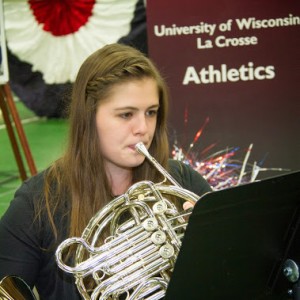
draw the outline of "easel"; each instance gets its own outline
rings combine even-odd
[[[22,157],[18,142],[13,127],[10,116],[11,115],[14,122],[21,146],[23,150],[31,175],[37,174],[37,172],[26,137],[19,115],[14,102],[10,88],[8,83],[1,85],[0,98],[0,106],[9,137],[17,164],[19,171],[21,179],[24,180],[28,178]]]
[[[35,175],[37,172],[31,153],[23,128],[19,115],[14,102],[10,87],[8,81],[9,76],[8,73],[8,68],[6,46],[4,23],[3,5],[2,0],[0,0],[0,18],[1,16],[0,25],[0,39],[1,37],[0,51],[0,108],[2,112],[4,121],[8,132],[9,137],[13,150],[14,154],[18,167],[21,179],[24,180],[28,178],[24,164],[16,135],[13,126],[12,121],[13,120],[19,139],[21,147],[24,153],[31,175]],[[11,121],[10,115],[12,119]]]

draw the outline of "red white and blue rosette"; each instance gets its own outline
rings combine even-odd
[[[147,53],[146,24],[146,15],[144,1],[140,0],[25,0],[5,0],[4,5],[4,16],[10,78],[10,85],[15,94],[32,110],[39,116],[56,117],[61,117],[63,113],[62,95],[75,79],[78,70],[83,61],[94,51],[109,43],[119,42],[133,45]]]

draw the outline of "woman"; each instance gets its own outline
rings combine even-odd
[[[55,251],[59,243],[68,237],[79,236],[96,212],[117,196],[123,194],[133,184],[142,180],[160,181],[162,176],[134,147],[136,143],[143,142],[152,156],[185,188],[192,191],[200,196],[209,191],[210,187],[200,174],[183,164],[168,159],[169,153],[167,134],[168,95],[165,83],[153,63],[136,49],[118,44],[110,44],[95,52],[82,64],[73,87],[69,116],[70,126],[69,141],[66,153],[47,170],[27,180],[16,193],[15,197],[0,223],[0,278],[10,274],[21,276],[31,287],[35,285],[42,299],[80,299],[72,276],[59,270],[55,261]]]

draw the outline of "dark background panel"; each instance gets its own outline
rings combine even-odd
[[[231,147],[239,147],[246,150],[251,143],[254,143],[250,160],[262,163],[265,168],[282,168],[297,171],[300,167],[300,158],[298,154],[300,150],[300,103],[299,98],[300,66],[299,54],[300,46],[300,25],[238,30],[236,19],[248,18],[263,19],[274,19],[300,15],[300,4],[292,1],[259,1],[215,1],[206,2],[202,1],[188,1],[184,3],[177,1],[149,2],[147,8],[149,56],[155,61],[167,80],[171,91],[171,107],[170,130],[171,143],[176,143],[184,149],[187,149],[208,116],[209,121],[197,143],[192,150],[197,153],[216,142],[215,151]],[[183,85],[183,78],[188,66],[193,66],[197,72],[210,65],[219,70],[224,63],[229,68],[239,69],[243,65],[248,66],[249,62],[255,67],[275,66],[275,75],[273,79],[193,84]],[[199,34],[168,36],[159,37],[154,34],[154,25],[172,27],[173,23],[177,26],[197,25],[202,22],[216,24],[216,29],[213,35],[205,33]],[[258,40],[257,44],[248,46],[201,49],[197,49],[197,39],[214,41],[220,34],[229,38],[255,36]],[[228,32],[221,32],[218,28],[219,24],[227,22],[229,18],[233,20],[232,26]]]

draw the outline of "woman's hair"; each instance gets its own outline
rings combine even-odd
[[[112,199],[112,191],[105,171],[102,157],[100,150],[95,118],[97,107],[101,101],[109,96],[114,86],[126,82],[140,80],[147,78],[154,79],[157,85],[160,106],[158,111],[156,128],[151,146],[149,151],[163,167],[166,167],[169,154],[167,131],[168,94],[165,82],[152,61],[139,51],[129,46],[118,44],[110,44],[96,51],[85,60],[80,68],[72,90],[72,97],[69,109],[69,136],[67,148],[63,157],[55,162],[46,173],[45,188],[45,196],[47,212],[55,237],[58,233],[54,219],[56,209],[64,208],[69,221],[68,236],[80,236],[89,221],[95,214],[99,210]],[[157,171],[146,159],[141,165],[133,169],[133,183],[142,180],[150,180],[154,182],[161,180],[160,175]]]

